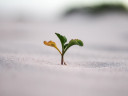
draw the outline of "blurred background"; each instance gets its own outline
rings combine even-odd
[[[38,21],[42,22],[46,20],[47,18],[47,20],[56,19],[60,19],[58,18],[65,14],[63,13],[73,8],[75,9],[80,8],[87,7],[91,7],[99,5],[99,6],[105,4],[115,5],[116,4],[121,5],[127,9],[128,7],[128,1],[126,0],[69,0],[52,0],[54,1],[46,0],[14,0],[0,0],[0,10],[1,16],[0,20],[3,21],[13,20],[16,21],[20,20],[29,21]]]
[[[15,47],[18,52],[25,51],[27,46],[28,51],[29,51],[37,53],[37,52],[34,51],[39,51],[38,53],[41,53],[43,49],[37,49],[43,47],[41,45],[44,40],[48,40],[50,39],[59,43],[56,38],[54,34],[56,32],[65,35],[69,38],[79,38],[85,42],[85,45],[90,45],[86,47],[88,48],[89,47],[93,49],[106,50],[127,51],[128,44],[126,44],[127,36],[128,38],[127,19],[128,1],[126,0],[69,0],[54,0],[52,1],[46,0],[0,0],[0,44],[0,50],[2,53],[5,49],[5,52],[9,51],[9,52],[13,51],[17,51],[15,49],[10,47],[16,46]],[[28,48],[31,47],[27,44],[29,44],[32,46],[38,46],[35,50]],[[17,42],[20,46],[20,48],[18,48]],[[20,50],[21,46],[26,48],[25,49],[21,48]],[[32,45],[32,44],[36,44],[37,45]],[[51,51],[49,50],[49,52],[53,52]],[[24,44],[27,43],[26,45]]]
[[[128,96],[128,74],[127,76],[128,68],[128,4],[128,0],[0,0],[0,96],[66,96]],[[56,42],[60,50],[61,46],[60,42],[54,33],[57,32],[67,37],[68,40],[77,38],[82,40],[84,43],[84,47],[74,46],[69,49],[65,55],[65,61],[68,65],[67,67],[57,66],[60,65],[60,56],[54,48],[47,47],[42,42],[51,40]]]
[[[27,54],[25,53],[31,54],[35,54],[40,55],[45,54],[45,55],[49,53],[51,54],[55,54],[55,53],[54,49],[43,46],[43,41],[46,40],[52,40],[56,42],[57,42],[58,47],[61,48],[59,40],[56,37],[54,33],[57,32],[63,35],[67,36],[68,40],[72,39],[73,38],[78,38],[82,40],[85,44],[84,48],[80,50],[78,50],[77,46],[76,48],[72,48],[72,50],[71,54],[75,52],[78,54],[82,54],[83,58],[87,53],[90,54],[90,52],[94,54],[93,50],[94,51],[99,53],[99,51],[106,52],[121,52],[126,53],[128,50],[128,44],[126,43],[128,39],[128,28],[127,30],[128,21],[127,23],[128,17],[128,0],[69,0],[54,0],[52,1],[46,0],[0,0],[0,53],[6,53]],[[71,53],[66,53],[69,54]]]

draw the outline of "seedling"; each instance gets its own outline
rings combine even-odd
[[[74,45],[76,45],[83,46],[83,42],[81,40],[77,39],[72,39],[68,42],[70,43],[65,43],[67,42],[67,38],[66,37],[59,34],[60,33],[55,33],[59,39],[61,43],[62,47],[62,51],[59,50],[55,42],[51,41],[47,42],[48,41],[44,41],[44,43],[45,45],[53,47],[57,49],[61,56],[61,65],[66,65],[66,63],[64,61],[64,55],[69,48]]]

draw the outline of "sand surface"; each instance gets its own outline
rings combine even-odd
[[[128,96],[128,34],[128,17],[123,14],[113,14],[96,17],[81,17],[77,20],[77,16],[70,18],[58,21],[52,22],[42,22],[44,23],[34,22],[0,22],[0,96]],[[68,50],[65,56],[65,61],[67,64],[67,66],[60,66],[60,56],[58,52],[53,48],[48,47],[43,45],[43,40],[52,40],[56,42],[59,48],[61,48],[59,40],[55,37],[55,32],[65,35],[69,40],[73,38],[79,38],[84,42],[85,46],[81,47],[75,46]]]

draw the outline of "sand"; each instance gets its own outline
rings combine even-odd
[[[89,16],[77,18],[78,16],[62,20],[51,22],[24,22],[8,21],[0,22],[0,96],[128,96],[128,43],[127,45],[128,37],[128,19],[127,15],[123,14],[110,14],[106,15],[97,17],[89,17]],[[81,39],[84,43],[84,47],[74,46],[67,51],[64,59],[68,66],[60,66],[60,56],[58,52],[53,48],[48,47],[43,45],[43,40],[52,40],[56,42],[59,48],[61,48],[60,42],[54,33],[56,32],[65,35],[69,40],[73,38],[77,38]]]

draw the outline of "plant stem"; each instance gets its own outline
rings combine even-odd
[[[61,56],[61,65],[63,65],[64,60],[63,53]]]

